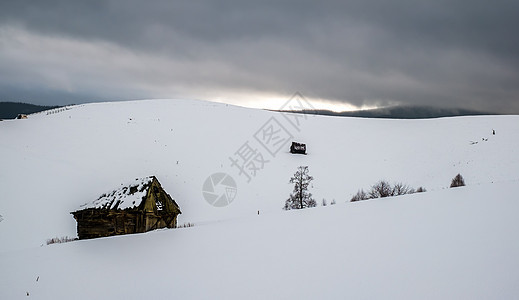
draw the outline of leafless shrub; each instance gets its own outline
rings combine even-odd
[[[361,189],[352,197],[350,201],[352,202],[371,199],[388,197],[401,195],[410,194],[418,192],[424,192],[427,190],[423,187],[420,187],[416,190],[403,183],[396,183],[392,187],[390,183],[384,180],[381,180],[371,187],[371,189],[367,192]]]
[[[393,196],[393,189],[390,184],[386,181],[384,180],[379,181],[379,182],[372,186],[370,191],[369,192],[369,197],[372,198],[381,198]]]
[[[188,223],[181,224],[183,225],[179,225],[175,228],[184,228],[193,227],[194,225],[194,223],[186,222]]]
[[[361,189],[352,197],[350,201],[353,202],[364,200],[370,199],[368,194],[362,189]]]
[[[411,194],[415,192],[415,190],[407,185],[402,183],[395,183],[392,189],[392,196],[396,196],[400,195]]]
[[[73,241],[79,239],[77,238],[71,238],[67,236],[64,236],[60,238],[59,237],[51,238],[52,239],[47,239],[46,243],[47,245],[59,243],[65,243]]]
[[[420,187],[416,189],[415,193],[427,192],[426,191],[426,189],[424,187],[420,186]]]
[[[463,178],[461,174],[458,173],[452,180],[451,183],[450,188],[456,187],[465,186],[465,183]]]

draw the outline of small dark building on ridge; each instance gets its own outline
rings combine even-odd
[[[292,142],[290,149],[290,153],[295,154],[306,154],[306,144],[302,143]]]
[[[71,213],[77,221],[77,231],[79,239],[86,239],[126,234],[139,233],[161,228],[174,228],[177,224],[177,217],[181,212],[178,205],[162,187],[155,176],[149,176],[151,177],[139,178],[130,184],[122,187],[107,194],[103,194],[95,201],[82,205],[80,210]]]

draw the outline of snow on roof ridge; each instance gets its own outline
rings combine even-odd
[[[103,194],[97,199],[81,206],[81,209],[93,208],[112,209],[119,209],[123,210],[129,208],[134,208],[140,205],[141,201],[145,198],[149,187],[155,176],[145,176],[147,177],[136,178],[132,182],[125,184],[122,183],[120,188],[111,191]]]

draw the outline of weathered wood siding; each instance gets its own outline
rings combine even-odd
[[[125,234],[140,233],[156,229],[165,228],[173,228],[177,226],[177,217],[181,212],[175,201],[162,188],[158,180],[154,179],[151,184],[145,197],[138,207],[121,210],[116,209],[89,208],[78,211],[72,213],[77,222],[77,231],[79,239],[86,239]]]

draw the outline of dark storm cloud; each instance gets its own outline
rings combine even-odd
[[[8,31],[2,36],[12,39],[26,31],[30,36],[27,40],[42,36],[75,42],[66,46],[72,50],[90,44],[103,48],[90,61],[103,56],[108,63],[100,65],[97,70],[91,69],[88,59],[81,63],[70,57],[70,64],[76,66],[75,73],[63,66],[57,84],[48,86],[32,78],[36,85],[63,92],[63,77],[67,77],[66,84],[72,94],[79,85],[82,94],[92,93],[92,97],[120,92],[121,97],[144,96],[166,96],[177,93],[185,95],[205,88],[205,96],[220,91],[220,95],[239,91],[286,95],[298,90],[313,98],[347,102],[357,105],[411,104],[449,106],[494,111],[519,113],[519,40],[515,31],[519,26],[519,3],[515,1],[421,1],[396,0],[392,1],[299,1],[295,2],[193,1],[34,1],[3,1],[0,5],[0,28],[16,28],[22,31]],[[6,64],[15,78],[32,75],[31,67],[23,66],[24,58],[12,53],[2,61],[2,47],[11,47],[0,42],[0,63]],[[16,88],[19,81],[0,76],[4,83]],[[40,69],[52,73],[55,60],[51,60]],[[98,85],[90,79],[97,75],[102,83]],[[87,90],[81,84],[86,77],[89,81]],[[113,54],[120,62],[112,67]],[[127,81],[127,90],[121,81]]]

